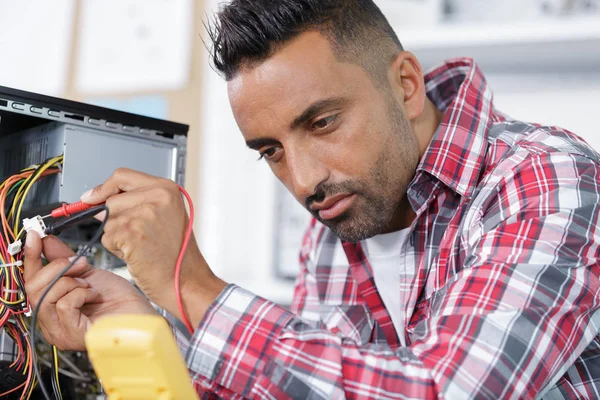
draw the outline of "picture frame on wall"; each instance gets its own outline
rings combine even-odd
[[[274,245],[273,247],[274,277],[278,279],[293,280],[297,277],[299,270],[299,257],[302,240],[311,220],[311,215],[293,196],[280,182],[276,182],[275,192]]]

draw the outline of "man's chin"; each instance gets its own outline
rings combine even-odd
[[[324,221],[320,221],[339,237],[342,241],[349,242],[359,242],[374,236],[378,234],[373,227],[361,226],[348,215],[343,214],[333,219]]]

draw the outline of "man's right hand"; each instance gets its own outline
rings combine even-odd
[[[43,334],[47,341],[62,350],[85,350],[84,336],[89,326],[103,316],[119,314],[156,314],[155,310],[147,299],[126,280],[108,271],[95,269],[88,264],[83,256],[54,286],[43,301],[38,314],[38,318]],[[25,287],[32,310],[36,307],[42,294],[51,282],[70,262],[69,258],[77,256],[74,252],[57,238],[50,236],[41,240],[35,232],[29,232],[25,248],[24,271]],[[50,263],[42,268],[42,252]]]

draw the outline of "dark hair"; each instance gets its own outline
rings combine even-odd
[[[228,80],[232,79],[241,69],[264,61],[291,40],[304,32],[312,30],[319,31],[331,42],[337,60],[361,65],[377,82],[383,78],[397,53],[402,50],[402,45],[386,18],[372,0],[233,0],[226,4],[222,5],[213,22],[206,27],[213,45],[210,49],[213,67]]]

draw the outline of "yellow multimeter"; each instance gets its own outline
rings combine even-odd
[[[85,340],[90,360],[110,400],[147,400],[151,399],[166,400],[197,400],[198,397],[192,386],[187,368],[167,323],[161,316],[141,315],[117,315],[103,318],[93,324],[86,334]]]

